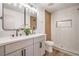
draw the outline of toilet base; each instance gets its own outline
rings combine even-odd
[[[45,50],[49,52],[49,53],[53,52],[53,49],[52,51],[54,43],[51,41],[45,41]]]
[[[44,56],[52,56],[52,52],[49,52],[45,50],[45,52]]]

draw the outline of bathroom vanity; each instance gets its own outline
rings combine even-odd
[[[45,40],[45,34],[33,34],[31,35],[26,36],[14,37],[15,38],[10,37],[4,38],[0,38],[0,56],[40,56],[44,55],[45,51],[45,42],[44,44]]]
[[[45,42],[44,44],[45,40],[45,34],[33,34],[26,36],[18,36],[17,33],[18,35],[18,31],[17,30],[22,28],[27,25],[30,25],[30,22],[32,24],[31,27],[33,31],[37,29],[37,22],[36,24],[37,20],[36,22],[37,18],[37,12],[36,12],[32,10],[31,11],[34,13],[30,13],[29,10],[30,10],[28,7],[28,10],[26,10],[27,8],[23,6],[25,5],[14,3],[10,4],[6,3],[2,3],[4,4],[0,4],[0,11],[1,9],[0,14],[0,18],[2,22],[2,27],[0,28],[4,29],[2,30],[6,32],[7,31],[16,31],[16,35],[18,37],[9,37],[1,38],[0,36],[0,56],[40,56],[44,55],[45,49]],[[32,16],[33,17],[31,22],[30,16],[31,17]],[[13,6],[16,4],[18,6]],[[21,5],[21,8],[18,7]],[[13,34],[12,32],[11,36]],[[30,20],[29,22],[27,21]],[[35,16],[35,20],[34,18]],[[7,34],[6,35],[7,37]]]

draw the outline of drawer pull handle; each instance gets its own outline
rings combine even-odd
[[[40,48],[42,48],[42,42],[40,42]]]
[[[22,55],[23,57],[24,55],[23,50],[21,51]]]
[[[24,56],[26,56],[26,49],[24,49]]]

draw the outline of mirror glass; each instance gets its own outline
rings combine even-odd
[[[4,29],[13,30],[15,30],[22,26],[24,26],[24,17],[25,19],[24,14],[24,7],[21,5],[17,3],[13,3],[9,4],[8,3],[4,3],[3,6],[3,21]]]
[[[36,30],[37,28],[37,13],[34,11],[27,8],[26,9],[26,24],[30,26],[32,30]]]

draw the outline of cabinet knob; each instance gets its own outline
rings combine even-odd
[[[2,15],[0,18],[1,19],[3,19]]]

